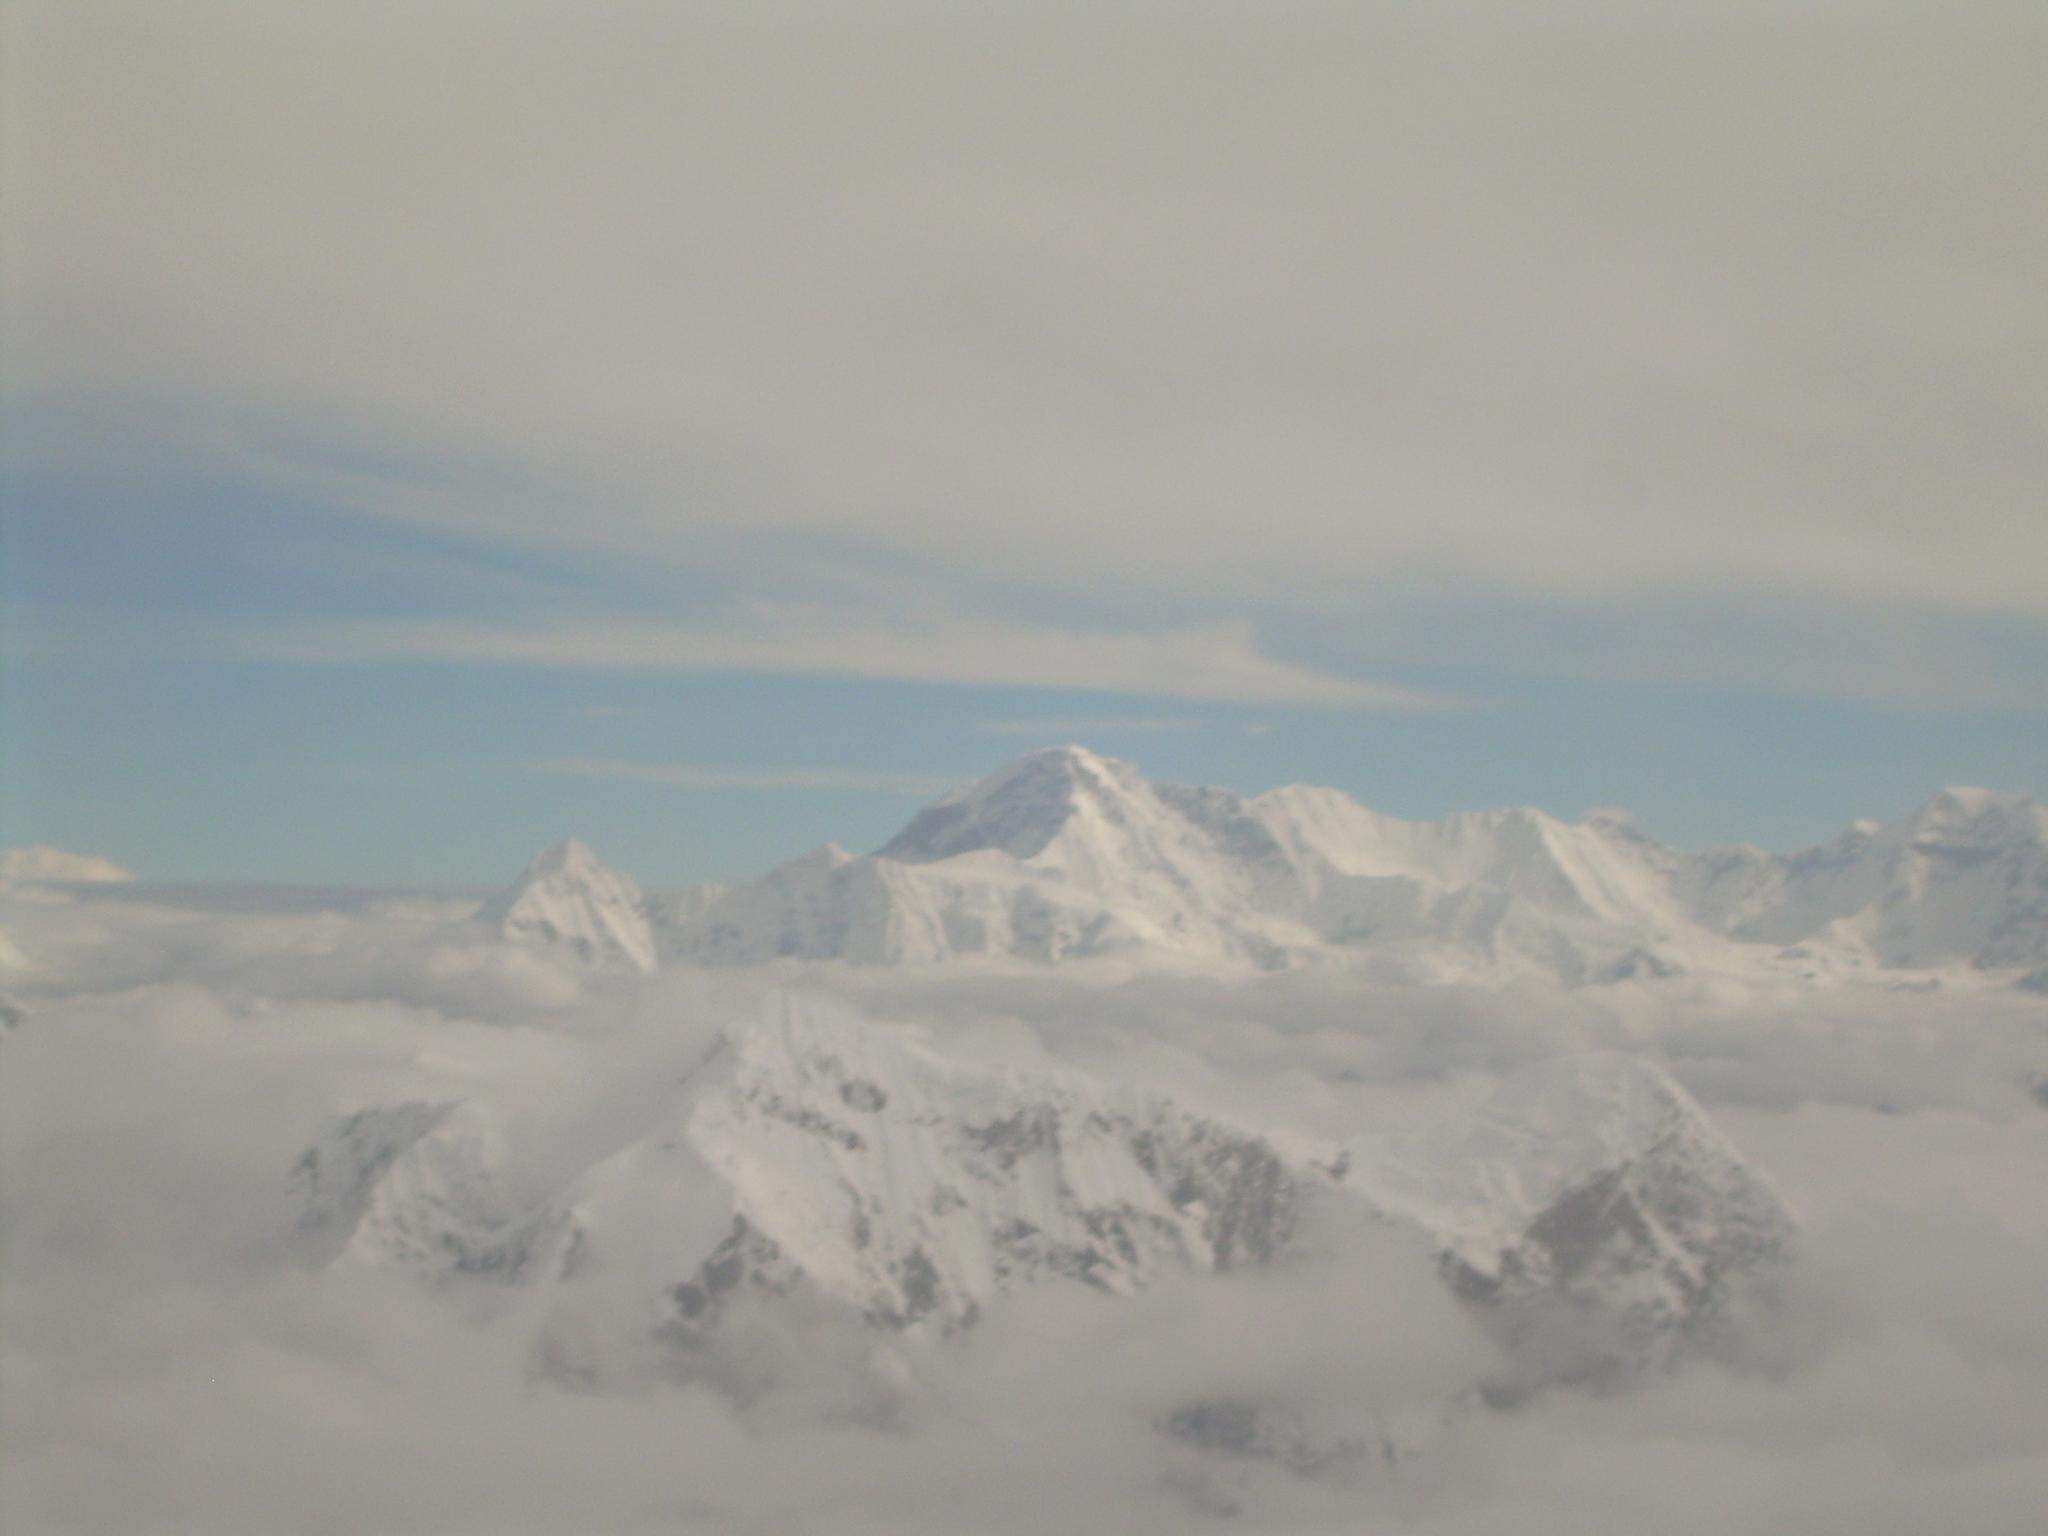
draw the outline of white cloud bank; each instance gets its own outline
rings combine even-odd
[[[100,856],[79,854],[44,845],[0,849],[0,882],[118,883],[135,880],[132,872]]]
[[[0,1525],[20,1533],[533,1532],[1001,1533],[1229,1530],[1450,1536],[1624,1530],[1655,1536],[1845,1529],[1867,1536],[2031,1536],[2048,1493],[2047,1115],[2027,1091],[2044,1060],[2039,1000],[1847,991],[1801,1005],[1631,987],[1595,994],[1364,993],[1317,981],[978,979],[811,973],[934,1029],[949,1050],[1170,1082],[1190,1097],[1314,1132],[1416,1123],[1476,1094],[1512,1063],[1603,1044],[1668,1061],[1805,1213],[1807,1245],[1780,1327],[1739,1370],[1697,1365],[1624,1395],[1549,1394],[1514,1412],[1460,1414],[1402,1462],[1297,1475],[1263,1461],[1201,1454],[1158,1435],[1159,1416],[1194,1395],[1281,1387],[1366,1423],[1412,1416],[1488,1375],[1494,1349],[1421,1266],[1367,1246],[1338,1265],[1163,1287],[1133,1300],[1056,1295],[1024,1300],[921,1361],[908,1382],[831,1338],[763,1320],[750,1366],[777,1386],[745,1407],[687,1383],[579,1392],[536,1377],[505,1306],[356,1272],[303,1273],[291,1263],[283,1177],[313,1125],[329,1113],[416,1092],[577,1110],[590,1135],[608,1136],[769,979],[750,975],[535,986],[480,962],[451,987],[447,903],[386,901],[269,912],[163,905],[146,893],[0,906],[44,958],[22,1023],[0,1045]]]

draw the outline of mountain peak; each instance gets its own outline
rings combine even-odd
[[[507,1118],[489,1104],[416,1101],[359,1112],[327,1127],[292,1180],[302,1230],[326,1256],[545,1288],[573,1336],[623,1323],[636,1349],[658,1341],[699,1354],[732,1300],[799,1294],[886,1331],[963,1329],[1007,1292],[1068,1285],[1124,1295],[1169,1274],[1254,1268],[1293,1250],[1310,1212],[1321,1232],[1401,1227],[1462,1295],[1512,1308],[1564,1299],[1584,1321],[1602,1319],[1643,1360],[1665,1358],[1731,1309],[1787,1253],[1796,1225],[1779,1196],[1657,1067],[1612,1056],[1527,1070],[1474,1118],[1437,1134],[1324,1143],[1233,1125],[1166,1098],[1063,1071],[993,1067],[949,1057],[930,1042],[825,998],[780,991],[698,1057],[641,1139],[516,1200],[506,1170],[520,1165]],[[573,1272],[607,1287],[556,1287]]]
[[[929,862],[991,848],[1023,860],[1044,850],[1084,800],[1129,798],[1144,791],[1146,783],[1130,764],[1101,757],[1077,744],[1036,751],[961,789],[922,812],[878,853],[880,857],[911,863]]]
[[[1596,808],[1574,823],[1529,806],[1458,813],[1424,822],[1376,814],[1338,789],[1291,785],[1246,799],[1229,791],[1150,783],[1130,764],[1067,744],[1032,752],[924,808],[874,855],[850,861],[828,850],[793,862],[707,907],[675,936],[678,953],[724,961],[801,957],[924,962],[975,955],[1054,960],[1146,952],[1202,964],[1281,966],[1325,962],[1414,979],[1541,977],[1576,986],[1697,971],[1807,964],[1787,948],[1816,940],[1864,946],[1880,966],[2038,967],[2048,956],[2041,913],[2048,812],[2024,796],[1953,786],[1902,820],[1857,824],[1826,845],[1782,858],[1744,847],[1693,854],[1664,846],[1617,808]]]
[[[1143,782],[1136,769],[1128,763],[1102,756],[1076,743],[1036,750],[953,792],[940,804],[978,804],[1053,796],[1068,797],[1113,782]]]
[[[565,839],[534,856],[519,879],[480,909],[478,917],[509,939],[568,948],[584,964],[651,972],[657,964],[655,943],[638,886],[627,876],[606,866],[590,847],[574,839]]]

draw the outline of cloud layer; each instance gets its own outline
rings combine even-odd
[[[1319,1134],[1422,1123],[1479,1094],[1513,1063],[1594,1045],[1639,1050],[1670,1063],[1805,1214],[1806,1249],[1778,1324],[1730,1367],[1697,1364],[1624,1395],[1549,1393],[1512,1412],[1440,1412],[1501,1366],[1496,1347],[1398,1243],[1215,1283],[1168,1284],[1135,1299],[1049,1293],[997,1311],[959,1340],[904,1356],[768,1313],[746,1335],[747,1402],[686,1382],[578,1392],[535,1373],[514,1297],[434,1292],[370,1273],[303,1273],[291,1260],[283,1172],[323,1116],[400,1095],[479,1096],[616,1138],[715,1028],[790,973],[539,985],[482,962],[451,988],[454,904],[382,899],[259,912],[144,895],[8,902],[0,917],[45,964],[25,985],[30,1016],[0,1044],[0,1427],[11,1450],[0,1510],[10,1531],[79,1531],[988,1531],[1389,1530],[1436,1536],[1622,1528],[1665,1536],[1772,1528],[2012,1536],[2031,1530],[2048,1489],[2048,1346],[2038,1302],[2048,1278],[2048,1122],[2028,1086],[2044,1070],[2037,1001],[1847,990],[1820,1005],[1642,987],[1581,994],[1347,993],[1305,977],[1250,983],[809,974],[883,1013],[917,1019],[951,1052],[1167,1084],[1194,1102]],[[1411,1455],[1300,1470],[1196,1449],[1158,1433],[1174,1406],[1216,1396],[1280,1395],[1348,1425],[1400,1433]]]
[[[1414,708],[1435,702],[1427,693],[1361,681],[1276,660],[1260,653],[1251,626],[1237,622],[1153,632],[1073,629],[955,616],[912,619],[755,603],[729,624],[699,626],[599,621],[518,626],[446,622],[405,622],[264,633],[246,638],[242,648],[251,654],[335,664],[373,660],[420,659],[633,672],[762,672],[1057,689],[1334,708]]]
[[[648,559],[770,597],[866,578],[1037,613],[1013,633],[958,623],[923,641],[888,624],[892,598],[762,641],[689,629],[424,624],[359,637],[374,649],[617,665],[729,666],[1069,685],[1085,667],[1042,614],[1077,605],[1110,687],[1175,695],[1360,701],[1374,691],[1260,656],[1232,625],[1275,613],[1316,618],[1368,675],[1463,610],[1558,607],[1653,637],[1635,664],[1713,683],[1772,681],[1819,630],[1809,687],[1836,692],[1855,640],[1900,613],[1932,626],[2044,624],[2047,327],[2048,201],[2034,108],[2048,37],[2022,7],[1851,16],[1788,2],[1686,26],[1635,7],[1560,7],[1549,21],[1443,26],[1394,10],[1366,22],[1314,7],[1202,26],[1138,6],[1119,22],[903,19],[872,30],[791,12],[754,27],[669,8],[603,7],[567,26],[552,7],[324,14],[193,8],[97,26],[82,7],[15,7],[9,227],[21,232],[6,304],[15,453],[54,465],[178,464],[408,523]],[[1351,624],[1361,603],[1405,613],[1391,647]],[[1530,637],[1482,628],[1475,647],[1495,664],[1517,662]],[[1932,690],[1966,681],[1984,658],[1962,643]],[[1655,616],[1681,598],[1701,622],[1676,642]],[[1615,646],[1576,644],[1564,665],[1594,668]],[[1791,630],[1757,652],[1754,611]]]

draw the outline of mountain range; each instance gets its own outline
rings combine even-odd
[[[333,1122],[307,1150],[291,1176],[300,1236],[312,1264],[407,1270],[442,1282],[500,1285],[527,1297],[543,1359],[578,1378],[603,1379],[658,1363],[707,1370],[734,1320],[757,1314],[838,1316],[890,1335],[934,1339],[967,1327],[1008,1293],[1051,1286],[1127,1295],[1169,1274],[1254,1270],[1340,1252],[1347,1234],[1391,1233],[1507,1335],[1546,1308],[1567,1307],[1607,1368],[1636,1369],[1725,1336],[1791,1253],[1797,1224],[1769,1178],[1748,1164],[1673,1080],[1650,1062],[1609,1053],[1562,1057],[1509,1077],[1485,1104],[1425,1132],[1320,1142],[1236,1125],[1151,1093],[1062,1071],[988,1067],[949,1058],[931,1039],[822,997],[780,991],[755,1014],[726,1025],[651,1110],[601,1148],[536,1169],[521,1140],[551,1140],[482,1101],[411,1101],[361,1110]]]
[[[1945,968],[2024,972],[2048,965],[2048,813],[2025,797],[1972,788],[1945,788],[1913,815],[1890,823],[1857,822],[1829,843],[1784,857],[1745,846],[1688,853],[1653,841],[1619,811],[1568,822],[1529,807],[1465,813],[1426,823],[1382,816],[1336,790],[1293,785],[1254,796],[1148,782],[1132,765],[1067,746],[1030,755],[923,810],[875,853],[857,857],[831,844],[742,885],[643,900],[578,844],[549,851],[482,913],[508,937],[564,943],[590,962],[651,969],[657,955],[707,965],[831,959],[871,965],[932,964],[971,958],[1048,964],[1118,958],[1154,966],[1343,967],[1370,978],[1418,983],[1539,978],[1573,986],[1686,973],[1767,972],[1812,980]]]

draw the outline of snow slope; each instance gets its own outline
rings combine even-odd
[[[871,964],[932,963],[981,955],[1042,962],[1120,954],[1154,964],[1245,967],[1333,964],[1394,980],[1502,982],[1530,976],[1576,985],[1687,972],[1829,974],[1865,967],[2029,967],[2048,959],[2048,867],[2043,811],[2021,797],[1947,789],[1914,816],[1886,826],[1861,822],[1828,846],[1783,858],[1743,847],[1688,854],[1659,845],[1614,811],[1572,824],[1527,807],[1461,814],[1427,823],[1380,816],[1335,790],[1292,785],[1247,799],[1222,790],[1150,784],[1131,766],[1069,746],[1033,754],[925,810],[875,854],[856,858],[831,845],[681,915],[666,934],[674,953],[702,964],[833,958]]]
[[[632,879],[605,866],[586,845],[570,839],[537,854],[517,881],[481,908],[477,918],[507,939],[564,948],[586,965],[651,972],[657,967],[656,943],[642,895]]]
[[[1859,822],[1828,844],[1779,860],[1747,850],[1694,856],[1682,880],[1697,909],[1739,939],[1783,945],[1812,941],[1863,950],[1879,966],[1921,967],[1959,961],[1983,968],[2030,967],[2048,961],[2048,812],[2025,797],[1966,787],[1949,787],[1934,796],[1912,816],[1887,824]]]
[[[611,1352],[695,1347],[734,1305],[822,1304],[886,1330],[961,1328],[1017,1287],[1074,1285],[1123,1294],[1176,1270],[1211,1272],[1274,1261],[1316,1222],[1395,1223],[1417,1234],[1462,1295],[1505,1312],[1556,1297],[1603,1316],[1646,1357],[1729,1311],[1740,1285],[1785,1257],[1794,1224],[1768,1179],[1748,1167],[1671,1079],[1647,1063],[1608,1056],[1569,1061],[1515,1078],[1471,1121],[1424,1136],[1305,1145],[1191,1112],[1167,1099],[1061,1072],[1000,1070],[951,1061],[915,1036],[822,999],[779,993],[759,1016],[727,1029],[644,1132],[547,1190],[513,1198],[505,1125],[487,1105],[410,1103],[360,1112],[328,1128],[293,1174],[301,1228],[319,1260],[493,1278],[542,1292],[553,1337],[604,1338]]]
[[[1526,1303],[1548,1298],[1605,1315],[1616,1346],[1637,1359],[1655,1356],[1675,1334],[1712,1341],[1740,1317],[1748,1279],[1768,1270],[1790,1250],[1797,1226],[1770,1178],[1751,1166],[1670,1076],[1641,1059],[1609,1052],[1554,1058],[1514,1075],[1477,1111],[1417,1136],[1361,1139],[1348,1146],[1352,1186],[1379,1208],[1431,1234],[1453,1286],[1465,1297]]]

